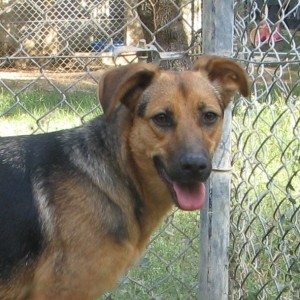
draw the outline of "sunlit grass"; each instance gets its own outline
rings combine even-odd
[[[281,295],[282,299],[298,299],[300,295],[300,266],[298,262],[299,255],[300,225],[299,215],[300,201],[300,133],[299,129],[300,117],[300,110],[299,87],[295,87],[288,96],[275,88],[267,95],[265,100],[248,105],[242,104],[237,106],[233,123],[233,165],[234,169],[232,181],[231,240],[231,276],[233,284],[239,284],[236,288],[243,295],[243,299],[279,299],[277,295]]]
[[[24,134],[29,134],[39,132],[48,132],[77,126],[101,113],[95,93],[91,92],[90,93],[77,91],[64,94],[57,91],[47,91],[38,89],[24,92],[14,95],[6,91],[0,91],[0,136]]]

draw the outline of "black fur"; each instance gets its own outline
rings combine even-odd
[[[110,149],[120,149],[117,131],[115,126],[121,130],[120,124],[108,124],[103,117],[99,117],[84,126],[73,129],[39,135],[34,135],[15,137],[0,137],[0,281],[9,279],[15,268],[19,265],[33,261],[41,254],[47,242],[37,206],[37,201],[34,197],[33,186],[38,184],[47,195],[48,205],[52,204],[51,188],[57,174],[64,177],[68,176],[79,180],[93,186],[93,174],[86,173],[84,169],[79,167],[78,163],[84,164],[96,176],[101,176],[102,180],[112,187],[115,180],[127,183],[128,189],[133,195],[133,199],[138,207],[141,202],[138,193],[134,190],[126,174],[121,172],[117,157],[118,153]],[[107,222],[107,232],[118,240],[122,240],[128,237],[127,227],[121,208],[109,198],[101,195],[102,202],[100,206],[112,216],[111,222]],[[95,190],[95,194],[104,193],[96,185],[91,189]],[[103,167],[108,171],[106,175],[102,174]],[[137,214],[140,209],[136,208]]]

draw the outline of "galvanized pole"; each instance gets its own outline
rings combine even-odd
[[[228,260],[228,254],[230,227],[230,189],[231,165],[230,152],[231,146],[230,142],[231,122],[231,106],[225,111],[224,126],[224,132],[218,149],[214,157],[213,166],[213,171],[207,184],[206,204],[205,208],[201,211],[200,264],[200,277],[199,298],[202,300],[228,300],[228,283],[229,279]],[[233,9],[233,0],[203,0],[203,53],[225,56],[231,56],[233,49],[233,21],[234,16]]]

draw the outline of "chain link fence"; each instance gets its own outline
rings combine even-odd
[[[250,99],[241,99],[235,103],[233,122],[233,155],[232,162],[234,169],[232,181],[231,230],[230,261],[230,293],[232,299],[300,299],[300,222],[299,218],[300,198],[300,88],[299,66],[300,60],[300,1],[235,1],[235,29],[236,57],[244,63],[252,80],[252,94]]]
[[[232,148],[231,236],[229,251],[229,299],[300,299],[300,223],[299,219],[300,197],[300,104],[300,54],[300,4],[298,0],[283,1],[279,0],[234,0],[234,45],[233,58],[242,63],[250,74],[252,95],[249,99],[237,99],[233,109]],[[0,0],[0,136],[44,132],[75,126],[87,121],[101,112],[95,95],[97,81],[104,68],[136,61],[158,61],[164,68],[185,69],[202,52],[201,35],[202,8],[200,0],[73,0]],[[102,299],[197,299],[201,293],[199,289],[199,241],[199,212],[189,214],[174,210],[153,237],[148,249],[139,263],[122,279],[118,288]]]

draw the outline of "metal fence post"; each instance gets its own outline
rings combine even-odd
[[[218,149],[214,157],[213,166],[213,171],[207,184],[207,196],[205,208],[201,211],[200,262],[200,273],[199,296],[201,300],[228,300],[228,282],[229,278],[228,271],[228,254],[230,227],[230,170],[231,166],[230,157],[231,106],[225,111],[224,128],[223,135]],[[205,54],[210,54],[230,56],[233,50],[233,33],[234,23],[233,0],[203,0],[203,50]]]

